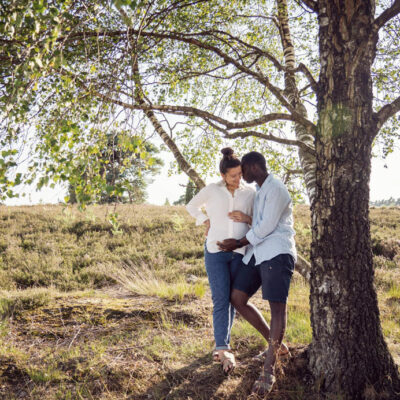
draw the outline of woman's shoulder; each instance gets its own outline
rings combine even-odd
[[[221,181],[209,183],[206,187],[208,190],[211,189],[221,189],[225,186],[222,180]]]
[[[255,188],[249,185],[245,184],[242,183],[240,187],[240,189],[244,192],[249,195],[254,195],[255,193]]]

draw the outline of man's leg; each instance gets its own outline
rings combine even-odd
[[[262,334],[267,341],[269,340],[269,328],[264,318],[257,308],[252,304],[248,302],[249,298],[257,291],[261,284],[261,277],[259,268],[255,266],[255,260],[253,256],[247,266],[242,262],[238,265],[235,273],[232,277],[232,281],[231,302],[235,309],[256,329]]]
[[[261,263],[260,269],[262,280],[262,287],[263,299],[268,300],[270,305],[271,315],[271,325],[269,346],[261,376],[254,382],[253,391],[259,394],[266,394],[271,390],[276,380],[275,375],[275,366],[278,352],[281,346],[286,327],[287,319],[287,301],[291,279],[293,274],[294,266],[294,261],[292,256],[288,254],[280,254],[272,259]]]
[[[267,351],[264,366],[264,370],[268,373],[274,375],[275,373],[275,366],[278,352],[281,346],[285,331],[287,322],[287,307],[286,303],[269,302],[270,306],[271,314],[271,323],[270,334],[269,347]]]
[[[248,265],[242,263],[235,273],[231,278],[232,282],[231,302],[235,308],[255,329],[259,331],[264,338],[269,342],[270,338],[270,329],[259,309],[249,302],[250,297],[256,292],[261,284],[261,277],[260,268],[255,265],[255,260],[253,256]],[[286,353],[289,351],[284,343],[281,350],[282,354]],[[259,357],[263,359],[263,352]]]
[[[269,342],[270,334],[270,330],[268,325],[263,316],[257,308],[252,304],[248,302],[249,298],[248,294],[242,291],[237,289],[233,289],[231,295],[231,302],[235,308],[255,329],[259,331],[264,338]]]

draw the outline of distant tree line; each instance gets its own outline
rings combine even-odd
[[[194,183],[190,180],[189,180],[184,194],[180,196],[181,197],[172,204],[176,205],[185,205],[193,198],[195,194],[197,194],[199,190]]]
[[[379,207],[382,206],[400,206],[400,198],[394,199],[396,198],[391,197],[388,199],[374,201],[370,201],[370,205]]]

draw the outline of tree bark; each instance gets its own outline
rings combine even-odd
[[[301,101],[298,90],[294,73],[296,56],[290,33],[288,11],[287,0],[277,0],[278,15],[279,29],[284,56],[284,64],[286,68],[284,75],[285,88],[284,92],[287,99],[291,106],[307,120],[307,111],[304,105]],[[300,147],[298,153],[301,166],[303,170],[303,174],[307,193],[311,203],[313,202],[315,195],[315,175],[316,161],[314,155]],[[314,138],[304,126],[295,122],[295,129],[296,139],[310,148],[314,148]]]
[[[386,392],[391,400],[399,397],[399,373],[385,342],[381,328],[377,298],[373,283],[374,276],[369,223],[369,188],[372,139],[376,132],[376,125],[373,119],[371,67],[375,56],[377,36],[372,30],[375,8],[374,0],[358,0],[336,1],[320,0],[318,9],[321,65],[318,102],[319,126],[316,142],[316,176],[317,190],[312,207],[311,290],[310,296],[313,339],[310,350],[310,366],[315,378],[320,381],[324,389],[348,399],[377,398]]]
[[[144,113],[151,123],[157,133],[172,153],[174,156],[180,169],[190,178],[199,190],[205,186],[205,183],[195,169],[187,162],[174,141],[166,132],[157,118],[153,110],[145,109]],[[136,101],[141,105],[146,105],[140,79],[140,75],[137,57],[134,55],[132,64],[133,76],[133,81],[134,79],[136,89],[135,94]]]

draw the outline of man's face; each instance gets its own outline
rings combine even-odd
[[[252,170],[253,170],[252,165],[244,164],[242,164],[242,174],[243,178],[247,183],[251,183],[254,182],[255,178],[253,173]]]

